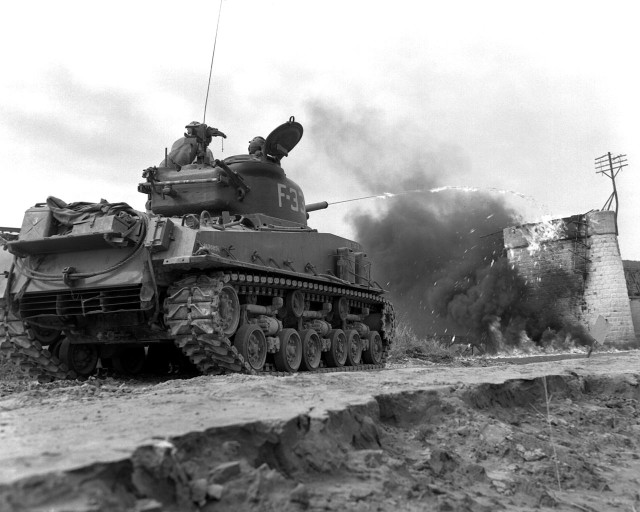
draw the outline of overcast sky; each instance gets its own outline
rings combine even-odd
[[[640,31],[634,2],[540,1],[536,2],[296,1],[223,0],[206,122],[229,135],[222,148],[219,139],[211,147],[218,158],[246,152],[247,143],[254,135],[265,135],[292,115],[306,128],[303,140],[282,163],[288,175],[303,187],[307,202],[334,201],[396,190],[398,182],[421,168],[439,184],[515,191],[504,196],[531,223],[543,215],[565,216],[602,208],[612,190],[610,180],[595,173],[594,158],[608,152],[628,154],[629,166],[618,175],[620,243],[623,258],[640,260],[639,211],[640,194],[639,75],[637,66]],[[142,210],[145,197],[136,190],[143,168],[160,163],[164,152],[192,120],[202,120],[219,0],[184,2],[153,1],[61,2],[10,2],[3,6],[3,29],[0,33],[0,150],[4,165],[0,225],[19,225],[25,209],[53,194],[66,201],[125,201]],[[353,236],[349,215],[364,208],[373,214],[385,201],[376,199],[342,204],[312,215],[310,223],[318,229]],[[429,193],[410,199],[429,201]]]

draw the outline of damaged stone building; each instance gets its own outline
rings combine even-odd
[[[601,333],[605,343],[621,347],[637,346],[640,339],[640,262],[622,260],[616,231],[614,211],[594,211],[585,214],[538,223],[506,228],[503,233],[505,246],[509,260],[518,270],[532,291],[532,300],[539,301],[542,305],[556,308],[557,313],[571,321],[577,321],[593,332],[597,330]]]

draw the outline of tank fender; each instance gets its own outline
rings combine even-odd
[[[179,224],[180,219],[170,218],[159,216],[155,225],[150,225],[149,234],[145,242],[151,253],[154,260],[163,260],[169,258],[187,255],[192,255],[197,249],[197,240],[198,231]]]

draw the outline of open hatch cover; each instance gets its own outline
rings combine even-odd
[[[269,134],[265,142],[265,152],[279,162],[284,156],[288,156],[289,152],[295,147],[302,137],[303,132],[303,128],[301,124],[295,121],[293,115],[287,123],[280,125]]]

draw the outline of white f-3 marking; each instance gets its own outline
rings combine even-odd
[[[283,207],[283,197],[290,203],[290,208],[294,211],[299,211],[299,207],[298,196],[297,191],[293,188],[289,187],[288,190],[286,185],[278,182],[278,193],[279,207]]]

